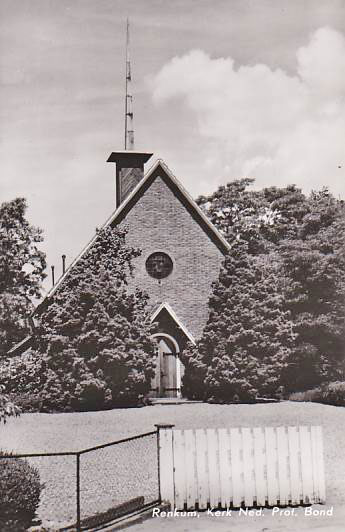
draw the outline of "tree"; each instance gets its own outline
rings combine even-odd
[[[294,341],[294,335],[288,313],[284,309],[284,302],[279,288],[280,282],[278,263],[271,256],[269,262],[266,255],[252,256],[248,253],[248,243],[238,240],[225,258],[218,281],[214,283],[209,303],[210,311],[209,318],[201,338],[195,347],[190,346],[184,356],[186,371],[184,383],[186,392],[192,397],[199,397],[201,389],[204,397],[225,401],[254,399],[258,395],[274,396],[280,384],[280,376],[288,358]]]
[[[344,202],[333,197],[327,189],[311,193],[308,198],[294,184],[284,188],[270,187],[260,191],[246,190],[253,181],[246,179],[232,182],[208,197],[199,198],[199,204],[231,243],[239,239],[247,241],[249,255],[265,254],[280,261],[280,287],[286,311],[290,312],[295,336],[294,349],[291,350],[284,376],[286,386],[295,389],[310,387],[325,381],[344,378],[345,336],[344,324],[345,300],[344,292],[345,264],[344,258],[345,218]]]
[[[200,196],[197,200],[198,204],[213,223],[229,242],[240,239],[246,241],[248,245],[248,252],[251,254],[258,254],[264,252],[267,246],[267,236],[275,226],[280,216],[279,211],[272,206],[269,200],[265,196],[264,191],[247,190],[248,187],[254,183],[254,179],[248,178],[243,178],[229,183],[225,186],[221,186],[217,191],[209,196]]]
[[[274,244],[278,244],[285,239],[297,239],[298,229],[304,217],[310,213],[311,207],[308,199],[301,190],[294,185],[289,185],[284,188],[272,187],[264,188],[262,192],[263,199],[270,208],[276,215],[272,224],[267,224],[261,228],[263,237]]]
[[[73,267],[46,306],[40,309],[40,324],[38,334],[38,349],[47,367],[46,378],[42,391],[46,409],[70,408],[83,410],[90,409],[97,409],[120,404],[135,404],[141,396],[145,395],[150,389],[150,381],[154,374],[154,349],[151,340],[152,328],[146,312],[147,298],[141,291],[130,293],[126,282],[133,270],[132,260],[139,255],[139,251],[125,245],[126,231],[118,228],[114,229],[108,227],[99,232],[95,242]]]
[[[325,381],[344,379],[345,337],[345,210],[343,202],[335,199],[326,188],[319,192],[313,192],[308,200],[309,210],[302,218],[296,232],[295,239],[286,239],[281,247],[282,271],[289,280],[286,284],[285,297],[286,307],[291,313],[296,333],[296,347],[292,354],[285,380],[296,389],[310,388]]]
[[[25,216],[27,207],[25,199],[19,198],[12,201],[0,204],[0,356],[6,354],[10,347],[24,338],[29,331],[27,320],[33,309],[33,299],[41,296],[41,283],[45,276],[44,271],[46,265],[44,253],[38,249],[37,244],[43,240],[41,230],[29,224]]]

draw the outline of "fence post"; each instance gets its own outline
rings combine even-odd
[[[77,532],[81,532],[81,528],[80,509],[80,453],[76,453],[76,492],[77,512],[77,522],[76,524]]]
[[[173,444],[173,424],[156,424],[157,429],[158,457],[159,491],[160,501],[169,502],[173,508],[175,506],[174,487],[174,467]]]

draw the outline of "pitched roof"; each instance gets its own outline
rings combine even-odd
[[[116,225],[122,221],[157,177],[160,177],[190,213],[193,218],[200,226],[224,255],[230,249],[230,245],[211,222],[189,194],[162,160],[158,159],[150,168],[143,178],[128,196],[115,211],[106,221],[102,227],[103,228]],[[94,236],[69,266],[65,272],[47,294],[44,299],[34,312],[40,307],[44,301],[52,296],[69,272],[79,260],[93,244],[96,240],[98,235],[96,233]]]
[[[167,303],[162,303],[155,311],[151,316],[151,322],[153,322],[159,315],[163,310],[166,310],[178,327],[184,334],[188,339],[190,341],[194,344],[196,343],[196,342],[193,336],[184,325],[180,319],[179,319],[174,311],[171,306]]]

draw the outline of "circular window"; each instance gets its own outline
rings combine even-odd
[[[165,278],[171,273],[173,268],[173,264],[171,258],[167,254],[160,252],[156,252],[151,254],[146,261],[146,269],[149,275],[154,278],[159,279]]]

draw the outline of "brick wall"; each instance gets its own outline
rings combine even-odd
[[[126,198],[140,181],[143,177],[143,169],[139,168],[122,168],[119,172],[119,176],[118,181],[120,189],[120,199],[119,197],[120,204]]]
[[[153,312],[163,302],[169,303],[179,318],[196,339],[200,336],[208,316],[208,300],[212,281],[218,278],[219,270],[223,257],[222,253],[198,224],[159,176],[152,184],[129,212],[121,223],[128,226],[127,244],[142,249],[142,255],[135,260],[135,278],[129,283],[132,290],[136,285],[147,291],[150,297],[150,303]],[[166,252],[172,259],[174,266],[173,271],[170,276],[158,282],[147,274],[145,266],[146,260],[150,254],[157,251]]]

